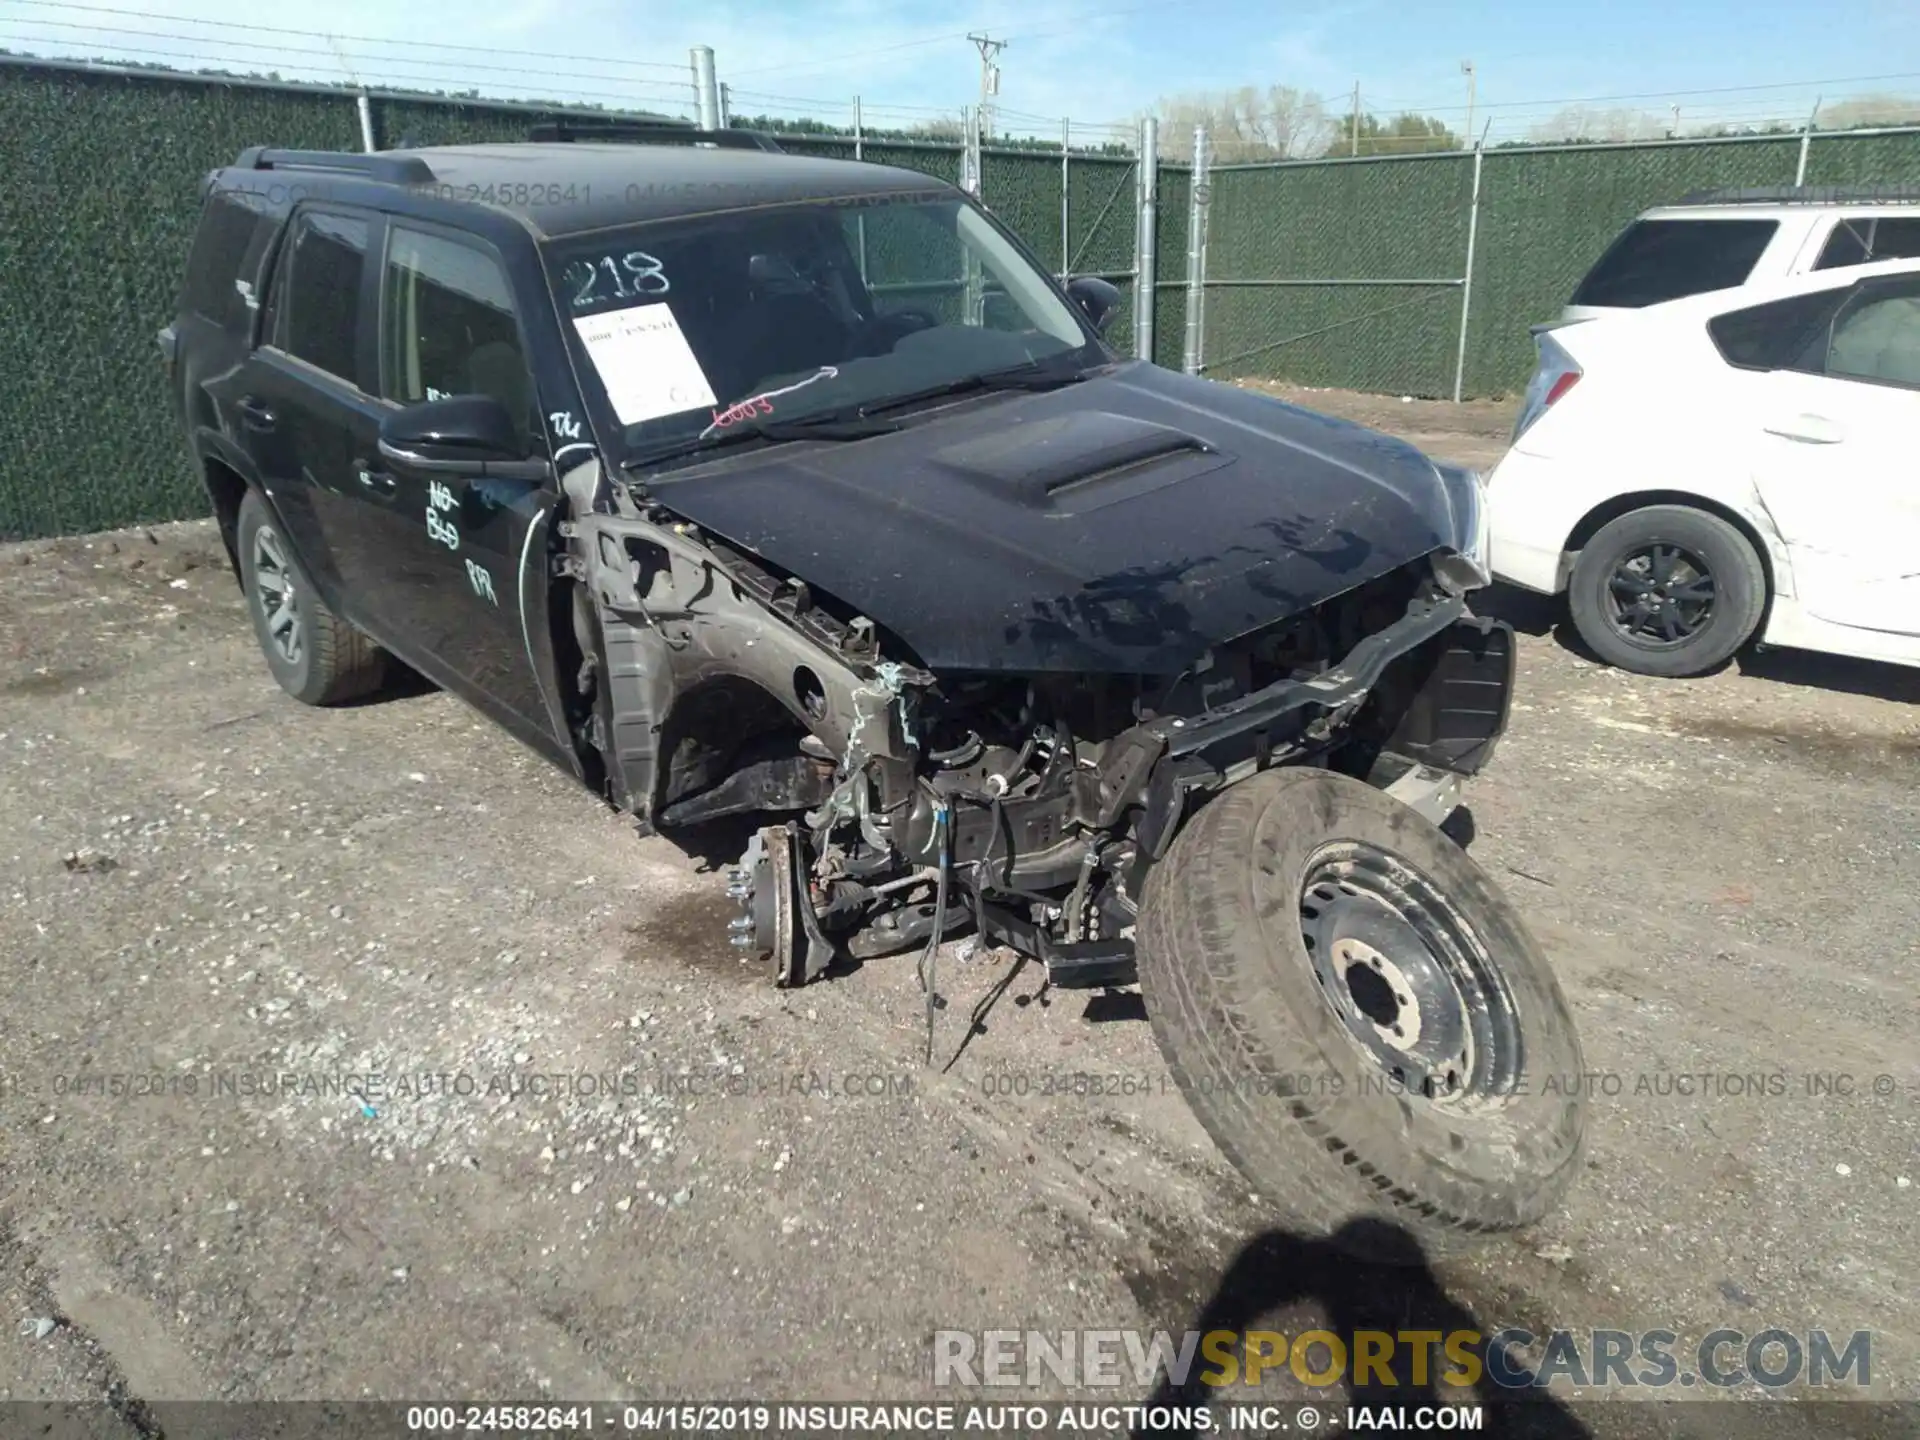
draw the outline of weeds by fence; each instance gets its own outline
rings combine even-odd
[[[1153,235],[1141,235],[1138,160],[1123,156],[984,146],[967,166],[968,144],[783,134],[782,146],[798,153],[865,158],[960,182],[973,168],[983,198],[1050,268],[1113,278],[1126,296],[1109,336],[1130,352],[1140,291],[1151,288],[1153,359],[1219,378],[1270,377],[1306,384],[1436,396],[1506,394],[1523,382],[1532,360],[1527,325],[1553,315],[1597,253],[1634,213],[1704,187],[1793,183],[1864,184],[1920,181],[1920,129],[1609,145],[1580,145],[1217,167],[1196,187],[1186,164],[1157,163]],[[365,142],[358,94],[339,89],[0,60],[0,135],[7,136],[9,183],[0,188],[0,455],[0,540],[191,516],[205,509],[162,386],[153,334],[169,320],[197,213],[199,179],[250,144],[357,150]],[[374,92],[366,97],[366,119],[378,146],[509,140],[564,109]],[[1204,303],[1190,344],[1186,323],[1195,280]],[[1137,274],[1143,250],[1152,257],[1150,287]],[[1199,255],[1188,244],[1195,219],[1204,220]]]

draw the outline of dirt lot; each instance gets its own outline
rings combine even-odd
[[[1873,1332],[1872,1392],[1920,1397],[1920,1069],[1912,1028],[1920,981],[1920,673],[1777,656],[1697,682],[1653,682],[1594,667],[1565,646],[1537,607],[1498,597],[1524,629],[1518,712],[1492,772],[1471,788],[1472,852],[1523,904],[1572,995],[1596,1092],[1589,1171],[1550,1224],[1431,1274],[1368,1271],[1272,1231],[1174,1093],[1132,999],[1051,994],[1001,955],[949,956],[940,1049],[952,1053],[976,1002],[999,992],[981,1030],[944,1074],[921,1068],[920,998],[909,957],[783,994],[733,958],[715,861],[632,833],[563,777],[446,696],[424,692],[340,712],[304,710],[273,688],[204,524],[0,549],[0,848],[10,871],[0,933],[9,990],[0,1011],[0,1299],[29,1329],[0,1337],[0,1398],[115,1396],[100,1434],[152,1433],[136,1402],[184,1398],[753,1397],[852,1400],[925,1395],[935,1329],[1244,1326],[1408,1329],[1414,1324]],[[1491,460],[1508,411],[1318,395],[1301,399],[1403,428],[1446,459]],[[1728,1424],[1570,1392],[1566,1404],[1495,1416],[1494,1434],[1720,1434]],[[1139,1076],[1134,1094],[1042,1096],[1045,1077]],[[1842,1417],[1778,1417],[1778,1435],[1896,1433]],[[360,1101],[302,1085],[316,1074],[385,1077]]]

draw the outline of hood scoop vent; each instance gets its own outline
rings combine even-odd
[[[1232,458],[1183,430],[1105,411],[1079,411],[1035,422],[1011,424],[1000,433],[937,451],[930,461],[1025,507],[1067,515],[1114,504],[1231,463]]]

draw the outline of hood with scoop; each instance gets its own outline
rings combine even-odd
[[[898,636],[933,670],[1176,674],[1210,648],[1290,617],[1441,548],[1460,545],[1448,490],[1432,462],[1405,442],[1263,396],[1133,362],[1048,393],[968,397],[890,433],[850,443],[784,444],[650,477],[647,489],[670,510],[847,604]]]

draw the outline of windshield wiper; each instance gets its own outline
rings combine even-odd
[[[1061,388],[1085,379],[1084,372],[1077,367],[1065,370],[1055,369],[1038,361],[1027,361],[1013,367],[966,376],[918,391],[900,395],[880,397],[845,412],[860,418],[937,398],[980,391],[1020,390],[1037,392]]]
[[[898,422],[875,418],[878,414],[953,395],[994,391],[1045,391],[1063,387],[1086,378],[1080,369],[1058,370],[1035,360],[1012,367],[965,376],[917,391],[893,395],[787,419],[743,419],[702,438],[696,437],[622,460],[622,469],[633,470],[751,439],[774,443],[809,440],[852,442],[898,431]]]
[[[901,426],[893,422],[870,419],[841,410],[786,419],[741,420],[704,437],[695,437],[623,459],[622,469],[632,470],[750,440],[777,443],[808,440],[823,441],[854,441],[896,432]]]

